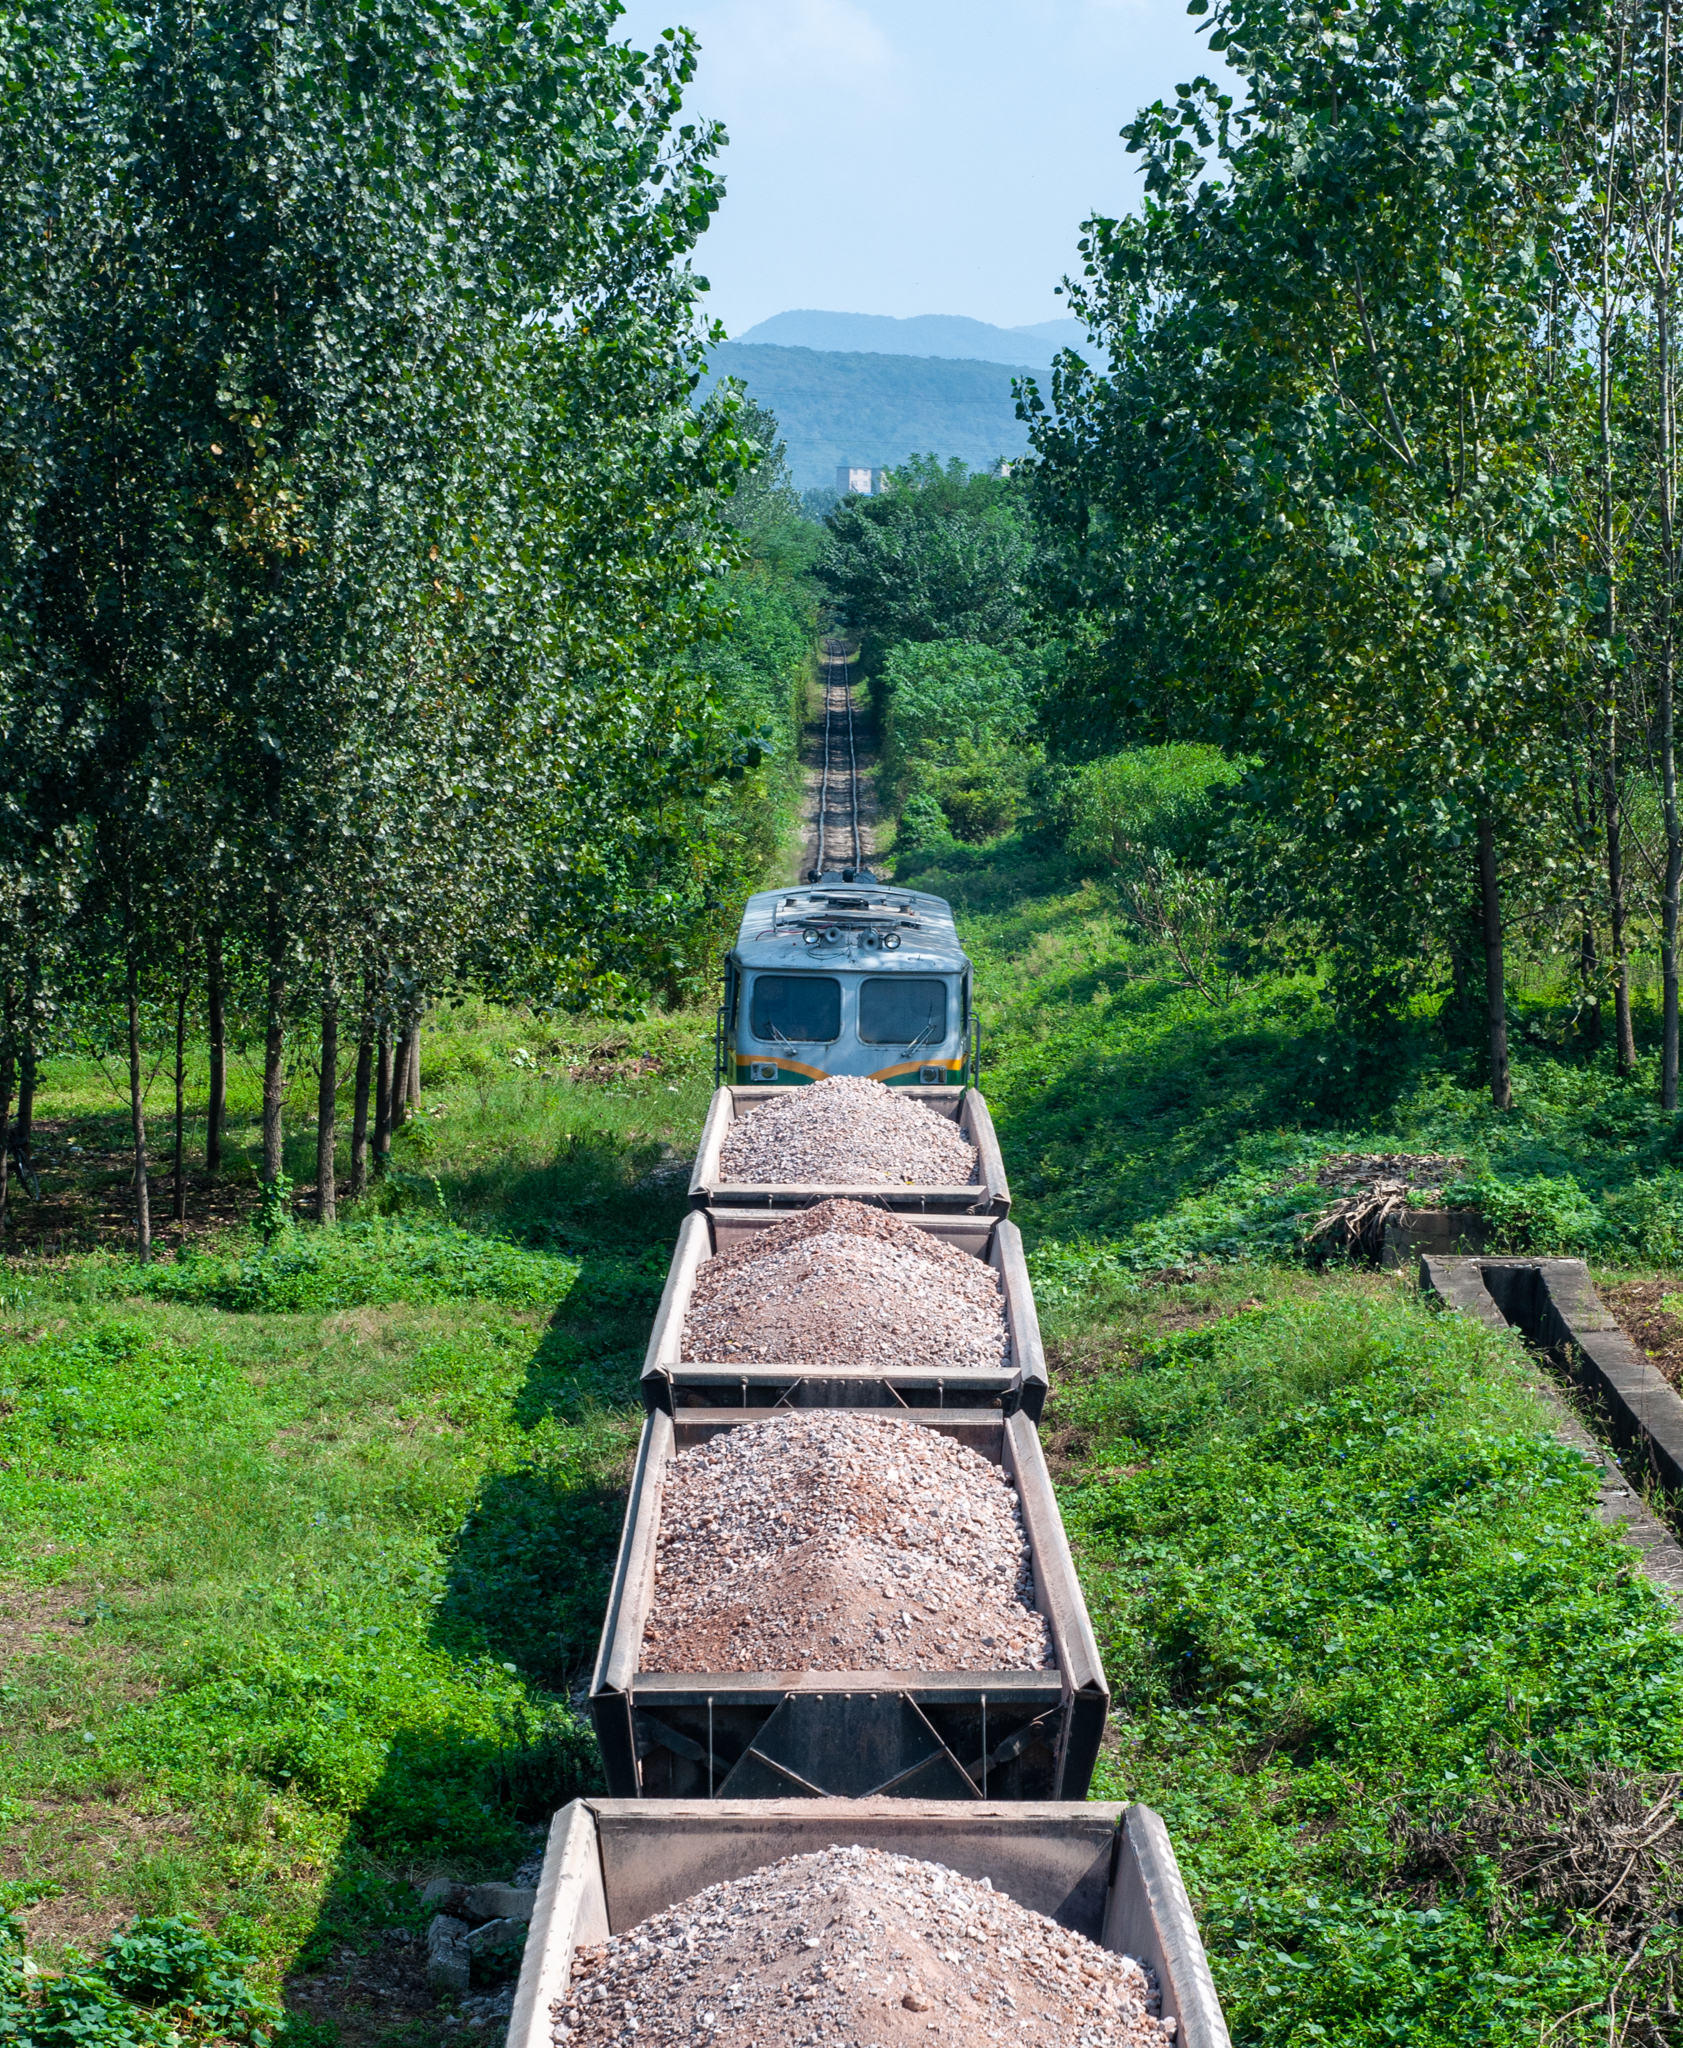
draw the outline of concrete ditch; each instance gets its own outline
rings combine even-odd
[[[1683,1627],[1683,1545],[1648,1507],[1636,1482],[1641,1476],[1669,1492],[1683,1486],[1683,1399],[1642,1356],[1598,1297],[1583,1260],[1425,1256],[1418,1267],[1421,1290],[1449,1309],[1468,1315],[1493,1329],[1516,1331],[1601,1408],[1613,1440],[1628,1454],[1621,1462],[1593,1435],[1558,1389],[1542,1378],[1535,1389],[1552,1411],[1557,1438],[1582,1454],[1599,1472],[1598,1515],[1637,1548],[1647,1577],[1672,1597],[1675,1627]]]

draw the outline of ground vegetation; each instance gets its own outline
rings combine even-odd
[[[1162,1808],[1191,1882],[1237,2041],[1488,2041],[1664,2039],[1673,1957],[1673,1868],[1659,1843],[1622,1877],[1630,1814],[1653,1810],[1678,1768],[1677,1639],[1625,1553],[1593,1523],[1590,1473],[1554,1442],[1520,1353],[1417,1302],[1405,1282],[1315,1260],[1316,1164],[1356,1148],[1439,1149],[1507,1186],[1529,1181],[1563,1219],[1618,1216],[1659,1124],[1650,1083],[1516,1033],[1515,1112],[1496,1113],[1470,1054],[1458,1066],[1433,1041],[1360,1048],[1305,976],[1257,983],[1212,1003],[1131,916],[1108,849],[1077,858],[1050,829],[902,853],[900,873],[951,896],[981,976],[986,1069],[1054,1366],[1045,1435],[1119,1704],[1095,1789]],[[708,1011],[661,1012],[608,1038],[475,1003],[429,1020],[422,1110],[397,1132],[390,1172],[334,1230],[224,1231],[183,1258],[140,1266],[122,1242],[9,1266],[0,1352],[5,1634],[0,1712],[5,1897],[46,1970],[146,1916],[195,1914],[300,2028],[331,2026],[347,2041],[433,2040],[450,2016],[420,1981],[421,1882],[436,1874],[507,1877],[551,1803],[597,1780],[578,1692],[599,1624],[638,1417],[634,1380],[683,1205],[684,1165],[711,1083]],[[67,1206],[123,1120],[95,1068],[55,1061],[42,1109],[56,1141],[42,1196]],[[1163,777],[1178,847],[1194,857],[1219,785],[1194,749]],[[229,1144],[261,1133],[261,1067],[232,1070]],[[1577,1843],[1572,1882],[1525,1852],[1545,1809]],[[1683,1249],[1628,1269],[1664,1301]],[[202,1104],[209,1064],[193,1045],[188,1093]],[[1513,1240],[1536,1241],[1541,1201]]]

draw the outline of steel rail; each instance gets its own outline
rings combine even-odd
[[[853,848],[852,866],[856,873],[864,865],[859,816],[859,784],[855,737],[855,719],[849,672],[849,659],[844,655],[842,660],[843,674],[842,685],[847,712],[847,731],[850,767],[851,825]]]
[[[829,794],[831,750],[832,701],[834,657],[827,643],[825,651],[826,674],[825,681],[825,717],[822,772],[818,818],[818,830],[814,870],[815,876],[825,873],[825,847]]]
[[[853,870],[864,866],[859,811],[856,727],[849,675],[851,657],[831,651],[836,643],[830,642],[825,649],[825,726],[814,874],[825,874],[832,763],[839,744],[835,729],[837,707],[835,693],[838,687],[846,714],[846,735],[849,758],[849,797]],[[839,686],[834,675],[839,665],[841,676]]]
[[[859,808],[856,726],[849,673],[852,658],[832,652],[835,642],[826,645],[825,720],[823,755],[814,874],[825,874],[832,761],[838,743],[835,733],[836,691],[839,686],[846,715],[846,735],[849,760],[849,795],[852,868],[856,871],[864,865]],[[838,686],[834,674],[839,665],[842,678]]]

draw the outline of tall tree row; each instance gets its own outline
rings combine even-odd
[[[141,1255],[151,1235],[142,1043],[148,1010],[210,1016],[214,1070],[228,988],[250,992],[264,1042],[263,1180],[280,1195],[289,1040],[306,1018],[321,1061],[321,1211],[333,1213],[333,1120],[342,1060],[355,1065],[354,1177],[404,1112],[421,1006],[453,984],[571,1000],[641,964],[651,945],[650,791],[668,839],[694,835],[731,735],[685,649],[708,630],[716,580],[738,551],[716,505],[753,450],[723,406],[695,414],[695,285],[682,260],[719,199],[711,129],[674,125],[694,52],[683,35],[644,53],[610,39],[612,4],[431,0],[423,10],[373,10],[349,0],[166,5],[141,16],[28,0],[0,25],[0,987],[0,1130],[16,1129],[18,1078],[68,1005],[128,1067]]]
[[[1477,0],[1307,6],[1230,0],[1211,16],[1211,42],[1243,81],[1236,95],[1200,79],[1123,131],[1145,167],[1148,201],[1138,219],[1090,221],[1072,303],[1104,345],[1101,369],[1066,355],[1046,398],[1030,393],[1036,502],[1055,541],[1042,602],[1095,628],[1068,670],[1071,692],[1124,729],[1217,738],[1249,762],[1252,881],[1313,927],[1349,986],[1392,1001],[1443,962],[1463,1009],[1482,1012],[1494,1101],[1510,1101],[1505,992],[1511,934],[1571,955],[1581,982],[1581,1031],[1595,1043],[1610,1006],[1616,1059],[1634,1061],[1629,962],[1638,942],[1657,951],[1662,989],[1662,1101],[1677,1106],[1678,898],[1683,859],[1676,781],[1676,231],[1680,96],[1672,0],[1492,8]]]

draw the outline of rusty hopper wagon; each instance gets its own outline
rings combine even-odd
[[[665,1473],[676,1451],[765,1416],[766,1410],[680,1408],[646,1417],[590,1698],[609,1791],[619,1797],[726,1799],[799,1796],[1080,1799],[1088,1789],[1109,1704],[1108,1688],[1035,1428],[1024,1414],[909,1408],[902,1419],[938,1430],[1002,1466],[1015,1484],[1031,1555],[1037,1605],[1048,1621],[1057,1667],[1050,1671],[906,1670],[668,1673],[640,1669],[640,1648],[652,1600]]]
[[[1175,2048],[1230,2048],[1230,2040],[1172,1846],[1158,1816],[1145,1806],[1088,1803],[953,1806],[930,1801],[797,1799],[701,1804],[660,1800],[579,1799],[554,1818],[509,2025],[507,2048],[552,2048],[552,2011],[568,1990],[575,1950],[620,1934],[712,1885],[740,1878],[784,1858],[851,1844],[936,1863],[991,1886],[1081,1936],[1141,1961],[1156,1979],[1163,2019],[1175,2022]]]
[[[774,1093],[770,1087],[725,1086],[715,1091],[703,1131],[689,1188],[691,1206],[713,1209],[801,1208],[832,1198],[854,1199],[906,1214],[972,1214],[1003,1216],[1009,1213],[1011,1199],[997,1137],[984,1098],[974,1087],[919,1087],[907,1093],[933,1111],[956,1122],[960,1133],[978,1149],[977,1179],[965,1185],[777,1183],[730,1182],[723,1178],[720,1161],[723,1144],[732,1124]]]
[[[732,1250],[781,1219],[775,1211],[692,1211],[682,1226],[646,1356],[641,1388],[647,1409],[798,1406],[994,1408],[1040,1420],[1048,1381],[1037,1318],[1019,1231],[1009,1221],[988,1217],[923,1217],[906,1219],[943,1242],[983,1260],[1000,1278],[1010,1349],[1003,1368],[937,1371],[895,1366],[850,1371],[763,1360],[749,1365],[725,1359],[686,1362],[681,1355],[683,1330],[701,1268],[714,1256]]]

